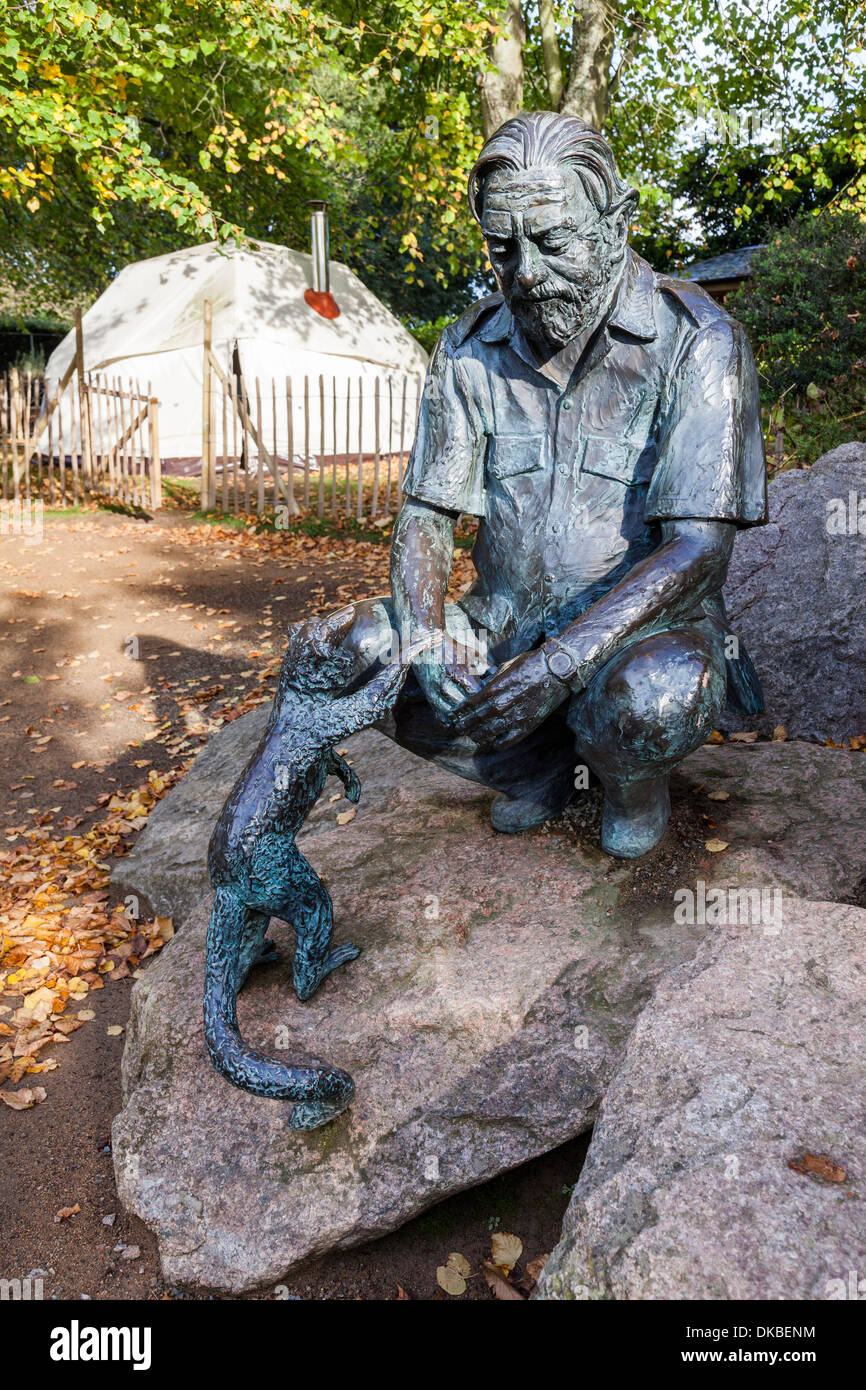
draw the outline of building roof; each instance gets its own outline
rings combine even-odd
[[[693,280],[700,283],[746,278],[750,273],[752,259],[755,253],[763,248],[763,243],[745,247],[702,261],[694,261],[678,272],[680,278]]]

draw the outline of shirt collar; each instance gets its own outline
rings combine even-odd
[[[654,274],[648,263],[629,247],[628,261],[611,310],[607,317],[605,328],[615,327],[641,340],[649,341],[655,338],[658,332],[653,309],[654,285]],[[512,337],[519,329],[504,299],[496,312],[482,327],[477,334],[478,338],[486,343],[502,341]]]

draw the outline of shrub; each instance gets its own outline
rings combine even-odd
[[[755,350],[765,402],[774,402],[789,389],[800,391],[811,384],[826,385],[850,370],[854,362],[866,356],[866,222],[853,212],[824,213],[819,216],[805,215],[773,233],[770,243],[752,258],[752,278],[727,300],[726,308],[748,328]]]

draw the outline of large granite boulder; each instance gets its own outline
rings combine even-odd
[[[536,1295],[543,1299],[750,1299],[785,1300],[861,1298],[866,1267],[866,912],[856,907],[786,899],[778,934],[735,925],[708,933],[694,957],[664,979],[631,1035],[623,1061],[606,1095],[586,1161],[566,1215],[562,1240],[546,1264]]]
[[[790,737],[839,742],[866,732],[866,443],[845,443],[822,457],[810,469],[785,471],[774,478],[769,487],[770,523],[738,535],[725,592],[731,627],[742,636],[761,676],[766,702],[766,715],[744,721],[729,717],[725,727],[750,727],[767,731],[783,723]]]
[[[313,1054],[350,1070],[358,1088],[350,1110],[322,1130],[300,1135],[288,1128],[286,1103],[253,1097],[230,1086],[209,1067],[200,1027],[204,937],[209,901],[204,851],[221,800],[260,735],[262,711],[218,733],[187,777],[157,808],[133,855],[119,866],[117,878],[184,926],[135,987],[123,1071],[125,1107],[114,1123],[115,1166],[121,1198],[157,1232],[166,1277],[236,1292],[274,1281],[306,1257],[362,1242],[394,1228],[442,1198],[550,1149],[591,1126],[641,1012],[665,975],[692,960],[712,927],[698,909],[683,918],[674,907],[683,890],[699,905],[712,884],[856,898],[866,858],[866,758],[862,754],[783,744],[705,748],[688,760],[675,782],[673,827],[655,855],[631,865],[611,860],[598,849],[599,797],[590,791],[564,819],[518,839],[494,834],[489,825],[490,793],[422,763],[371,731],[348,745],[365,791],[356,818],[339,825],[331,782],[302,835],[303,850],[329,884],[336,907],[337,939],[355,939],[362,957],[329,978],[311,1002],[301,1006],[291,992],[287,962],[255,971],[240,999],[241,1027],[252,1042],[285,1057]],[[721,837],[731,847],[713,854],[704,842]],[[288,931],[277,926],[273,934],[288,956]]]

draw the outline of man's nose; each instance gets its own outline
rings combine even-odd
[[[521,288],[527,290],[531,289],[546,278],[547,271],[544,266],[537,248],[532,241],[527,241],[520,246],[518,266],[515,275],[515,279]]]

